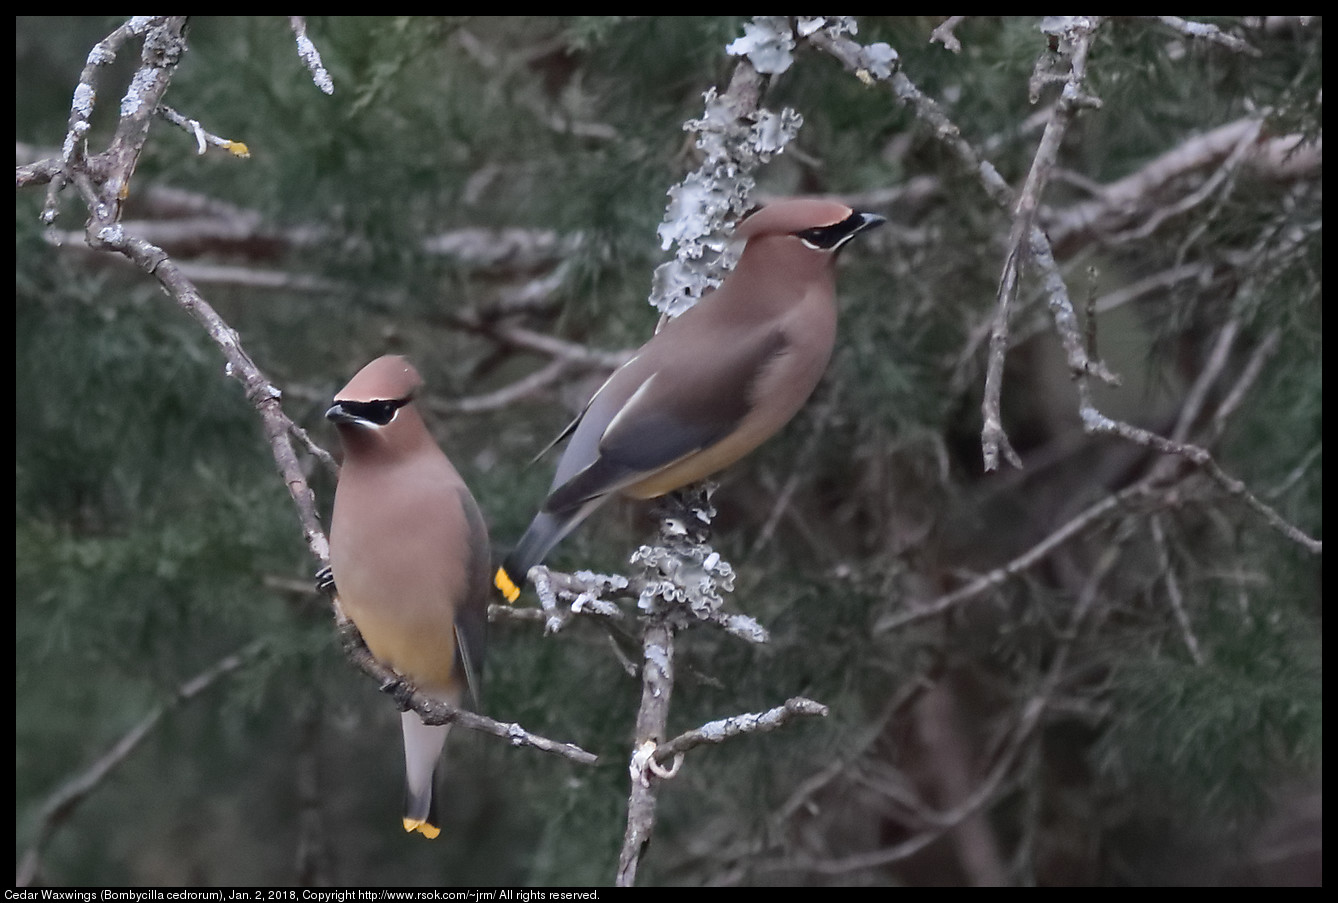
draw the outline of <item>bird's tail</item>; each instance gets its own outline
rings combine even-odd
[[[584,505],[561,512],[542,511],[537,514],[514,549],[506,558],[494,576],[494,584],[510,604],[514,603],[528,579],[529,569],[542,562],[549,552],[591,512],[602,502],[602,497],[587,501]]]
[[[436,778],[442,752],[450,725],[425,725],[414,710],[402,712],[402,728],[404,741],[406,772],[406,789],[403,825],[407,832],[418,831],[430,839],[439,836],[440,824],[437,811]]]

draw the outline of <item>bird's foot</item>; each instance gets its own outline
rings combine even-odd
[[[380,687],[381,691],[391,696],[400,712],[410,710],[414,690],[413,686],[401,677],[396,676],[385,678]]]

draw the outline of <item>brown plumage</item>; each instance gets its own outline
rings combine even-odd
[[[573,425],[546,502],[495,577],[495,585],[514,602],[530,568],[612,493],[640,499],[655,497],[708,476],[746,455],[785,425],[809,398],[830,360],[836,329],[834,266],[836,251],[854,236],[883,222],[883,217],[854,211],[836,201],[810,198],[774,202],[742,220],[734,237],[746,241],[743,254],[722,285],[676,319],[670,321],[599,389]]]
[[[427,429],[413,401],[422,379],[406,358],[388,355],[366,365],[337,395],[326,416],[336,424],[345,454],[335,496],[330,539],[331,568],[341,608],[358,628],[373,655],[425,693],[460,706],[467,691],[477,699],[478,670],[482,664],[490,556],[487,531],[472,494]],[[405,829],[434,837],[439,833],[434,787],[436,769],[449,727],[426,725],[410,710],[402,716],[406,770]]]

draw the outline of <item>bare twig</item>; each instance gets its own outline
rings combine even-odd
[[[687,122],[684,127],[698,134],[696,142],[704,157],[700,166],[668,191],[671,201],[658,231],[665,250],[676,245],[675,258],[657,267],[652,283],[651,304],[667,316],[675,316],[693,305],[704,293],[717,286],[734,261],[725,238],[731,225],[746,211],[754,184],[753,174],[763,159],[751,148],[757,118],[775,116],[759,107],[764,78],[746,59],[735,66],[728,88],[721,94],[713,88],[706,93],[706,108],[701,118]],[[783,145],[798,128],[799,119],[791,110],[778,118],[779,144]]]
[[[647,624],[643,636],[642,697],[638,712],[633,744],[633,752],[629,764],[630,788],[626,828],[615,877],[616,887],[634,886],[640,859],[653,835],[657,799],[655,775],[650,766],[655,750],[666,733],[670,698],[674,682],[673,658],[674,654],[674,627],[666,620],[657,618]]]
[[[1313,446],[1302,458],[1300,462],[1291,470],[1281,483],[1266,493],[1271,498],[1276,498],[1286,493],[1293,486],[1303,478],[1311,466],[1322,457],[1322,441]]]
[[[488,393],[432,402],[431,407],[434,411],[445,414],[459,413],[468,414],[500,409],[535,394],[560,380],[573,367],[569,358],[557,357],[541,368],[504,387]]]
[[[1256,382],[1266,362],[1276,354],[1281,340],[1281,335],[1279,329],[1273,329],[1257,342],[1244,366],[1240,370],[1240,375],[1213,413],[1205,440],[1210,445],[1215,444],[1225,432],[1229,418],[1235,413],[1242,403],[1247,392]]]
[[[808,440],[795,458],[790,474],[779,492],[775,493],[775,500],[767,517],[747,553],[747,557],[751,559],[770,541],[780,521],[810,466],[811,460],[826,437],[828,423],[837,409],[837,396],[831,392],[815,415]]]
[[[302,435],[306,448],[315,447],[300,429],[289,419],[280,406],[281,393],[261,372],[240,344],[239,337],[161,249],[128,234],[117,225],[103,228],[93,240],[96,247],[122,254],[159,282],[178,305],[200,323],[222,353],[226,362],[225,373],[243,385],[248,399],[260,415],[270,448],[288,491],[296,507],[307,545],[322,566],[328,564],[328,543],[316,509],[315,499],[291,440],[294,435]],[[332,465],[333,458],[325,454],[322,458]]]
[[[1259,512],[1270,525],[1310,551],[1322,552],[1322,542],[1305,535],[1240,483],[1222,472],[1205,449],[1121,424],[1129,431],[1123,438],[1174,456],[1159,460],[1146,477],[1110,496],[1093,503],[1020,556],[950,592],[897,614],[885,616],[875,623],[875,634],[900,628],[924,618],[940,614],[962,602],[978,596],[1035,566],[1060,546],[1089,530],[1123,507],[1145,499],[1155,506],[1175,505],[1179,482],[1175,481],[1175,461],[1189,459],[1221,487]],[[1227,370],[1228,353],[1237,328],[1232,320],[1222,329],[1209,361],[1188,393],[1172,435],[1182,437],[1202,418],[1201,410],[1208,393],[1208,387]],[[1215,439],[1225,428],[1226,417],[1235,410],[1262,370],[1263,361],[1275,351],[1279,337],[1272,332],[1254,350],[1210,420],[1210,438]]]
[[[61,824],[68,820],[81,803],[117,768],[122,764],[169,713],[200,694],[222,678],[228,676],[259,655],[268,646],[264,640],[256,640],[237,652],[228,655],[179,686],[171,698],[153,708],[96,760],[81,772],[68,779],[43,802],[38,812],[35,836],[22,856],[16,875],[16,885],[22,887],[31,885],[39,876],[43,851]]]
[[[1119,235],[1158,211],[1166,204],[1168,194],[1178,195],[1182,190],[1176,187],[1185,176],[1207,170],[1217,171],[1229,160],[1234,168],[1233,155],[1241,155],[1238,160],[1273,178],[1297,178],[1317,172],[1323,163],[1317,147],[1300,147],[1301,136],[1289,135],[1263,139],[1258,118],[1248,118],[1235,121],[1189,139],[1157,157],[1130,175],[1101,187],[1096,197],[1063,210],[1047,210],[1042,215],[1043,223],[1057,254],[1068,255],[1080,243]]]
[[[620,351],[610,352],[593,349],[581,344],[508,324],[482,324],[465,319],[457,319],[463,326],[476,328],[507,345],[532,351],[583,366],[612,369],[619,367],[631,357],[631,351]]]
[[[589,615],[620,620],[625,617],[623,610],[603,597],[613,593],[630,600],[638,598],[644,586],[644,579],[631,580],[620,575],[602,575],[587,571],[568,574],[553,571],[540,564],[532,569],[529,576],[539,598],[545,622],[545,634],[554,634],[562,630],[576,615]]]
[[[945,48],[954,53],[961,53],[961,43],[954,33],[957,26],[965,20],[966,16],[949,16],[931,31],[930,43],[942,43]]]
[[[923,673],[916,679],[909,681],[897,690],[878,713],[862,726],[854,741],[843,747],[844,756],[803,782],[775,812],[773,822],[778,825],[810,805],[814,796],[821,790],[850,769],[852,763],[869,756],[871,751],[885,734],[888,725],[896,719],[905,717],[918,700],[933,689],[934,682]]]
[[[1154,515],[1150,518],[1152,535],[1165,585],[1168,599],[1188,651],[1195,664],[1202,667],[1204,660],[1200,647],[1184,605],[1184,601],[1170,556],[1167,540],[1160,516]]]
[[[706,723],[657,746],[654,752],[654,759],[659,762],[669,761],[701,745],[718,744],[743,734],[775,730],[800,717],[825,716],[829,713],[826,706],[803,697],[793,697],[782,705],[763,712],[738,715]]]
[[[1081,410],[1085,430],[1091,434],[1113,435],[1161,453],[1175,456],[1196,466],[1229,495],[1239,500],[1261,517],[1266,524],[1305,550],[1315,554],[1322,554],[1322,540],[1313,538],[1287,520],[1275,509],[1252,492],[1244,482],[1225,472],[1207,449],[1194,444],[1175,442],[1133,425],[1112,419],[1102,414],[1089,404],[1084,404]]]
[[[746,714],[715,721],[670,740],[666,728],[674,681],[674,649],[678,632],[698,622],[712,623],[750,642],[766,642],[767,631],[749,617],[724,611],[724,594],[732,588],[733,570],[708,544],[714,509],[709,500],[714,486],[706,482],[667,495],[658,508],[660,531],[657,544],[641,546],[630,558],[641,572],[630,577],[597,575],[589,572],[562,574],[539,565],[527,575],[538,593],[546,633],[557,633],[576,615],[592,616],[626,626],[634,619],[613,600],[635,604],[641,631],[641,660],[639,669],[624,660],[629,672],[639,672],[643,689],[629,765],[631,778],[625,834],[614,881],[620,886],[633,886],[641,858],[654,831],[658,783],[674,776],[684,753],[697,745],[720,742],[747,733],[777,729],[797,716],[827,713],[823,705],[798,697],[775,709],[759,714]]]
[[[1156,16],[1155,20],[1190,38],[1206,40],[1218,44],[1236,52],[1244,53],[1251,56],[1261,56],[1260,51],[1242,39],[1225,33],[1213,24],[1195,22],[1172,16]]]
[[[916,736],[925,749],[925,755],[936,764],[924,778],[928,798],[943,804],[950,804],[967,797],[972,790],[974,763],[967,732],[962,728],[956,691],[951,680],[943,680],[924,696],[914,711]],[[1005,871],[999,849],[999,839],[982,811],[977,810],[951,825],[946,836],[956,852],[956,857],[972,886],[1006,886]],[[923,825],[925,810],[922,800],[909,809],[911,817]]]
[[[325,721],[319,697],[314,693],[312,703],[303,709],[298,716],[299,734],[297,760],[294,766],[294,782],[298,805],[298,833],[295,855],[297,880],[304,887],[328,886],[332,881],[331,872],[332,854],[322,806],[327,793],[321,782],[321,752],[324,748],[321,732]]]
[[[279,407],[279,392],[260,371],[241,346],[236,332],[221,318],[163,250],[129,233],[121,222],[121,208],[152,121],[180,57],[185,52],[184,17],[132,19],[93,49],[76,93],[64,155],[63,178],[76,184],[91,213],[85,234],[91,248],[121,254],[159,282],[176,303],[201,324],[223,354],[228,375],[242,383],[250,401],[260,415],[273,455],[299,513],[308,547],[323,565],[328,559],[328,547],[305,476],[289,438],[296,428]],[[94,158],[87,157],[83,142],[95,97],[91,84],[98,68],[110,61],[110,55],[132,35],[143,35],[142,63],[121,103],[121,118],[108,150]],[[48,208],[54,217],[54,202]]]
[[[318,88],[329,96],[335,92],[333,82],[329,74],[325,69],[318,50],[306,34],[306,21],[304,16],[290,16],[290,25],[295,35],[299,56],[310,71],[314,82]]]
[[[907,610],[880,618],[874,625],[874,634],[896,630],[915,622],[943,613],[963,602],[977,597],[1037,565],[1063,544],[1084,534],[1127,506],[1137,501],[1162,497],[1165,490],[1159,489],[1154,479],[1146,478],[1089,506],[1029,549],[1002,566],[977,577],[961,587],[925,603],[915,604]]]
[[[1003,428],[1001,408],[1004,365],[1007,351],[1010,309],[1015,301],[1024,262],[1030,253],[1048,257],[1048,243],[1035,225],[1040,199],[1054,168],[1063,136],[1078,111],[1098,104],[1083,92],[1088,53],[1101,19],[1086,17],[1055,17],[1060,23],[1044,29],[1055,37],[1069,64],[1059,102],[1054,105],[1025,182],[1014,204],[1011,234],[996,297],[995,311],[982,404],[982,446],[985,472],[996,470],[1000,454],[1016,468],[1022,465]],[[1051,290],[1051,308],[1062,336],[1070,336],[1077,323],[1065,292]],[[1071,361],[1086,370],[1090,365],[1084,349],[1065,339]],[[1032,87],[1033,102],[1038,99],[1038,88]]]
[[[118,210],[122,190],[128,190],[128,176],[139,153],[133,136],[138,135],[141,147],[149,117],[166,87],[172,67],[184,44],[185,17],[132,17],[96,45],[90,52],[73,93],[67,134],[62,147],[60,171],[50,178],[42,220],[50,226],[56,219],[59,193],[73,178],[74,170],[88,164],[84,142],[89,131],[97,93],[96,84],[101,71],[113,62],[127,40],[152,33],[154,46],[163,48],[167,56],[151,55],[149,38],[144,41],[143,63],[122,102],[122,121],[112,146],[103,157],[114,168],[124,170],[114,182],[95,215],[105,217]]]
[[[1255,144],[1264,124],[1258,121],[1253,129],[1247,129],[1229,155],[1197,188],[1174,203],[1160,202],[1142,224],[1110,238],[1111,243],[1116,244],[1146,238],[1158,230],[1163,223],[1192,209],[1215,195],[1224,197],[1220,190],[1223,185],[1229,182],[1246,160],[1257,151]]]
[[[341,618],[340,631],[346,654],[362,671],[378,681],[383,691],[390,693],[403,710],[411,709],[418,713],[426,724],[457,724],[466,729],[499,737],[514,746],[526,746],[586,765],[596,764],[598,757],[574,744],[554,741],[526,730],[515,722],[501,722],[420,693],[400,675],[374,657],[351,621]]]
[[[149,112],[158,107],[177,59],[184,52],[183,19],[171,18],[117,31],[145,35],[145,61],[122,105],[122,120],[110,150],[95,161],[83,156],[81,150],[67,153],[62,175],[78,187],[92,214],[87,231],[88,244],[96,249],[120,254],[158,281],[170,297],[202,326],[225,357],[225,373],[240,382],[260,416],[272,452],[298,513],[309,549],[322,566],[328,564],[328,543],[319,519],[313,495],[293,445],[294,438],[334,470],[334,460],[286,416],[279,405],[280,392],[266,379],[240,344],[238,335],[220,316],[164,250],[130,232],[120,220],[120,203],[147,135]],[[418,694],[387,667],[374,659],[335,601],[334,611],[352,661],[393,691],[402,707],[415,709],[429,723],[458,723],[469,729],[498,736],[512,744],[529,746],[585,764],[593,764],[597,757],[571,744],[559,743],[528,732],[518,724],[498,722]],[[80,135],[86,130],[77,128],[91,112],[92,96],[87,97],[88,109],[75,104],[79,117],[72,117],[71,135]]]
[[[54,179],[59,179],[64,171],[64,166],[60,161],[53,159],[43,159],[16,166],[16,190],[35,185],[48,184]]]
[[[203,155],[210,144],[221,148],[239,157],[246,158],[250,156],[249,148],[242,142],[220,137],[205,130],[199,121],[185,117],[168,106],[160,104],[156,112],[167,121],[190,133],[197,140],[197,154]]]
[[[768,871],[785,871],[799,865],[824,874],[842,874],[879,867],[908,858],[926,847],[997,798],[1005,787],[1017,763],[1034,741],[1036,731],[1068,672],[1068,664],[1077,640],[1096,605],[1100,585],[1115,566],[1133,530],[1126,528],[1103,550],[1070,612],[1068,621],[1050,660],[1050,665],[1034,692],[1021,706],[1012,724],[1007,740],[988,772],[971,791],[947,810],[937,810],[927,804],[915,805],[915,815],[930,827],[893,846],[831,860],[790,860],[767,864]]]
[[[1182,442],[1188,438],[1199,420],[1211,390],[1227,366],[1233,346],[1240,329],[1240,322],[1234,318],[1227,321],[1220,330],[1206,362],[1200,369],[1181,406],[1180,413],[1170,435],[1171,440]]]
[[[1115,436],[1161,453],[1173,455],[1194,464],[1231,495],[1240,499],[1270,526],[1310,552],[1322,553],[1322,542],[1305,534],[1251,492],[1245,484],[1222,470],[1205,448],[1170,440],[1103,414],[1093,403],[1089,377],[1095,376],[1111,383],[1116,377],[1086,355],[1085,344],[1064,280],[1053,255],[1051,242],[1038,226],[1027,230],[1026,250],[1040,274],[1055,327],[1064,348],[1079,395],[1079,417],[1087,434]],[[980,156],[936,103],[926,96],[901,71],[891,71],[881,78],[889,83],[895,95],[911,107],[968,171],[975,172],[985,192],[1001,206],[1012,207],[1016,198],[997,170]],[[819,31],[809,41],[828,52],[857,74],[869,51],[850,38]],[[983,429],[987,468],[991,459],[992,438],[1003,434],[1001,424],[997,428],[987,421]],[[1240,134],[1234,134],[1227,153],[1238,146]],[[994,387],[986,385],[987,397]],[[991,354],[1002,351],[992,347]]]

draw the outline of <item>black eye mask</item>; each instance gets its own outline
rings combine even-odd
[[[868,224],[866,217],[857,211],[841,221],[831,225],[806,229],[792,233],[811,247],[829,250],[838,248],[856,234]]]
[[[409,403],[410,398],[394,400],[377,400],[364,402],[346,401],[338,402],[338,406],[347,413],[359,419],[382,426],[390,422],[398,409]]]

